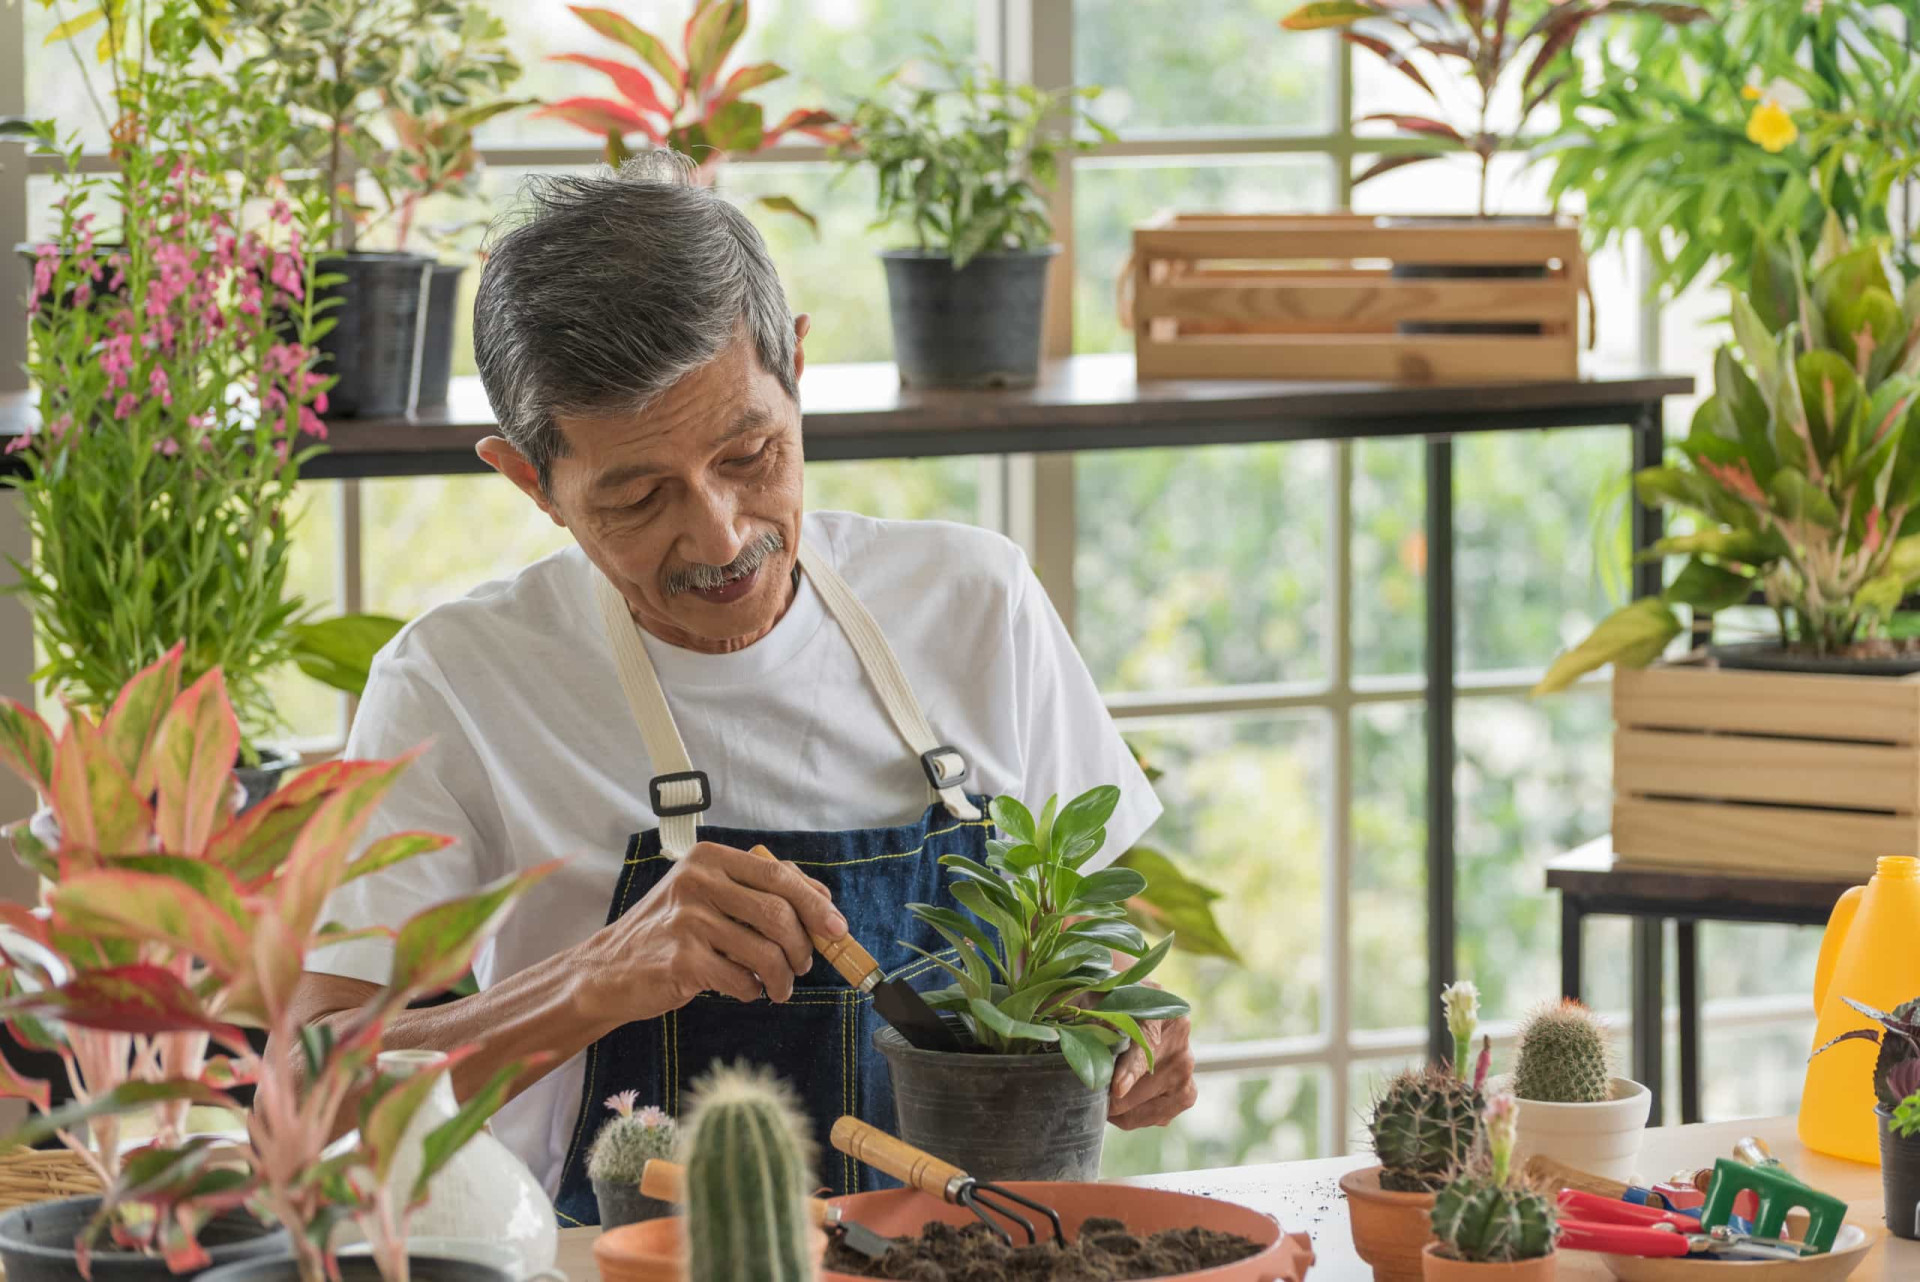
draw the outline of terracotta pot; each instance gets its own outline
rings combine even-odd
[[[1343,1175],[1339,1184],[1348,1201],[1351,1229],[1356,1251],[1372,1268],[1376,1282],[1420,1282],[1424,1275],[1423,1249],[1432,1239],[1430,1216],[1436,1195],[1383,1191],[1380,1182],[1381,1168],[1377,1165]]]
[[[1476,1263],[1459,1260],[1440,1253],[1440,1243],[1429,1243],[1422,1252],[1424,1282],[1550,1282],[1556,1275],[1558,1252],[1541,1257],[1509,1263]]]
[[[1165,1229],[1198,1226],[1241,1235],[1265,1247],[1257,1256],[1219,1268],[1181,1275],[1183,1282],[1304,1282],[1314,1257],[1305,1233],[1285,1234],[1270,1216],[1217,1199],[1124,1186],[1081,1183],[1008,1182],[1008,1187],[1056,1209],[1070,1239],[1085,1219],[1096,1216],[1119,1218],[1134,1232],[1151,1233]],[[603,1282],[686,1282],[682,1220],[674,1218],[632,1224],[602,1234],[593,1249]],[[975,1222],[971,1212],[906,1188],[836,1198],[848,1218],[890,1237],[916,1233],[929,1221],[961,1225]],[[822,1273],[822,1282],[860,1282],[847,1274]]]

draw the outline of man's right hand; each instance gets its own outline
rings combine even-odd
[[[598,1011],[619,1022],[649,1018],[680,1008],[703,991],[715,991],[748,1003],[764,994],[776,1003],[790,998],[796,976],[809,972],[816,956],[809,934],[832,940],[849,929],[824,886],[788,864],[704,841],[679,860],[644,898],[581,945],[582,977]]]

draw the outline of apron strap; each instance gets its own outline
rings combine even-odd
[[[596,596],[621,686],[656,774],[649,781],[649,802],[659,821],[661,850],[673,859],[683,858],[697,841],[698,817],[712,806],[712,788],[706,773],[694,769],[655,670],[624,598],[605,576],[596,572]],[[846,634],[895,727],[918,757],[932,789],[953,817],[972,822],[982,815],[963,790],[971,768],[958,748],[938,742],[881,628],[829,561],[803,539],[797,557],[828,611]]]
[[[826,606],[846,635],[896,728],[919,759],[928,781],[951,815],[960,820],[976,821],[982,816],[963,790],[971,769],[961,751],[938,741],[892,650],[874,618],[826,558],[803,537],[799,557],[801,567],[819,591]]]

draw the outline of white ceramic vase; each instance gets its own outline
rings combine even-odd
[[[409,1238],[490,1243],[512,1249],[519,1261],[518,1278],[530,1278],[551,1270],[557,1252],[557,1222],[553,1204],[530,1169],[488,1130],[482,1129],[431,1179],[427,1204],[413,1214],[408,1227]],[[399,1188],[412,1187],[420,1170],[424,1137],[458,1110],[449,1076],[443,1073],[408,1127],[389,1178]],[[396,1077],[436,1065],[446,1057],[433,1051],[391,1051],[379,1055],[381,1071]]]
[[[1557,1103],[1520,1099],[1515,1150],[1516,1162],[1540,1154],[1587,1174],[1623,1182],[1632,1181],[1650,1113],[1651,1093],[1645,1085],[1623,1078],[1613,1078],[1610,1099],[1594,1103]],[[1491,1078],[1487,1084],[1488,1094],[1511,1090],[1510,1076]]]

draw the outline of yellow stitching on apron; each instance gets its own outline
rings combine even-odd
[[[555,1214],[564,1222],[565,1226],[573,1228],[588,1227],[565,1213],[556,1208]]]
[[[818,861],[796,860],[783,861],[798,867],[810,867],[833,868],[914,857],[922,853],[933,839],[969,827],[981,828],[992,827],[991,819],[975,821],[960,821],[946,828],[929,832],[921,845],[907,851],[846,861],[822,860]],[[671,857],[663,853],[644,857],[635,857],[626,861],[626,866],[630,866],[664,860]]]

